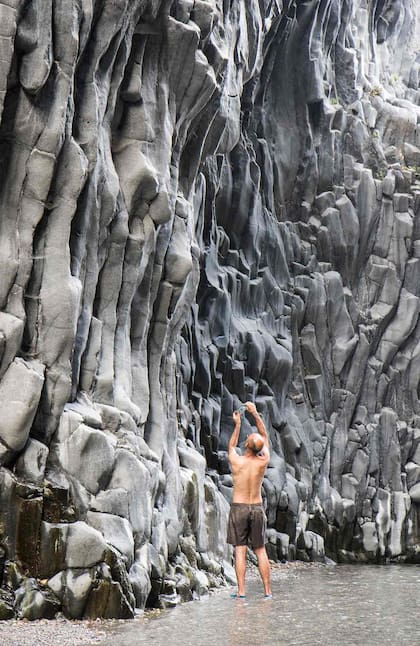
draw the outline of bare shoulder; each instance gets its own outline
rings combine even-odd
[[[235,448],[233,448],[229,450],[228,455],[229,462],[232,464],[239,464],[242,460],[242,456],[238,454]]]
[[[261,462],[265,464],[268,464],[270,458],[270,454],[268,448],[265,446],[259,454],[258,457]]]

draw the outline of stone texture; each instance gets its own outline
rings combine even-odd
[[[87,519],[89,525],[101,532],[107,542],[118,550],[124,557],[128,565],[131,565],[134,558],[134,542],[132,530],[130,523],[126,519],[110,514],[104,514],[96,512],[88,512]]]
[[[31,620],[46,618],[52,619],[60,609],[60,604],[57,598],[48,590],[41,589],[35,579],[27,578],[15,592],[16,606],[19,618]]]
[[[17,460],[15,466],[15,473],[22,478],[38,485],[43,483],[47,459],[49,451],[45,445],[35,439],[29,438],[27,444]]]
[[[23,449],[28,439],[39,402],[44,381],[43,372],[43,367],[39,362],[27,361],[17,357],[9,366],[0,383],[0,400],[2,404],[2,413],[0,421],[0,441],[3,448],[0,457],[3,462],[8,462],[10,458]]]
[[[57,572],[67,568],[88,568],[102,561],[105,555],[106,544],[100,532],[81,521],[71,523],[59,523],[55,524],[43,522],[41,526],[40,549],[40,578],[48,578]]]
[[[91,571],[84,571],[69,569],[58,573],[48,580],[48,586],[60,601],[62,610],[66,617],[73,618],[77,618],[83,616],[87,598],[94,582],[94,578]]]
[[[0,573],[0,615],[36,618],[61,611],[70,617],[130,617],[146,605],[165,607],[206,594],[209,588],[232,579],[231,551],[224,542],[232,485],[226,454],[234,408],[248,399],[255,401],[270,434],[271,458],[262,489],[269,523],[268,546],[270,557],[362,561],[404,560],[420,551],[418,512],[420,476],[419,323],[420,304],[420,102],[417,53],[419,9],[412,0],[398,1],[398,20],[385,2],[327,0],[323,3],[279,2],[121,0],[92,3],[73,0],[15,1],[0,5],[1,66],[0,75]],[[241,442],[253,427],[245,414]]]

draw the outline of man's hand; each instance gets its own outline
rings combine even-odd
[[[268,446],[268,436],[265,427],[264,423],[259,414],[254,403],[249,401],[245,403],[245,405],[247,412],[253,415],[257,428],[258,432],[263,436],[266,446]]]
[[[255,404],[252,402],[249,401],[245,403],[245,407],[247,411],[248,412],[255,416],[257,414],[257,410]]]
[[[230,464],[238,458],[235,449],[237,445],[239,437],[241,425],[241,415],[236,409],[233,413],[234,427],[233,432],[229,440],[228,447],[228,457]]]
[[[239,411],[235,410],[233,413],[233,418],[235,425],[240,423],[241,419],[241,415],[240,415]]]

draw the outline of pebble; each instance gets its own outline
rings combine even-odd
[[[104,639],[105,633],[100,630],[101,621],[95,622],[89,621],[73,621],[62,619],[49,620],[44,619],[36,621],[16,620],[0,621],[0,643],[9,646],[73,646],[93,644],[98,644]]]

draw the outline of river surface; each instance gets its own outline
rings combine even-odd
[[[230,599],[231,589],[225,589],[205,599],[188,603],[159,613],[155,617],[145,614],[129,622],[119,623],[108,628],[105,639],[99,643],[114,646],[134,646],[138,645],[161,646],[345,646],[420,646],[420,566],[395,565],[383,566],[342,566],[297,567],[294,571],[279,569],[273,572],[273,600],[264,601],[260,582],[255,578],[247,582],[247,595],[245,601]]]

